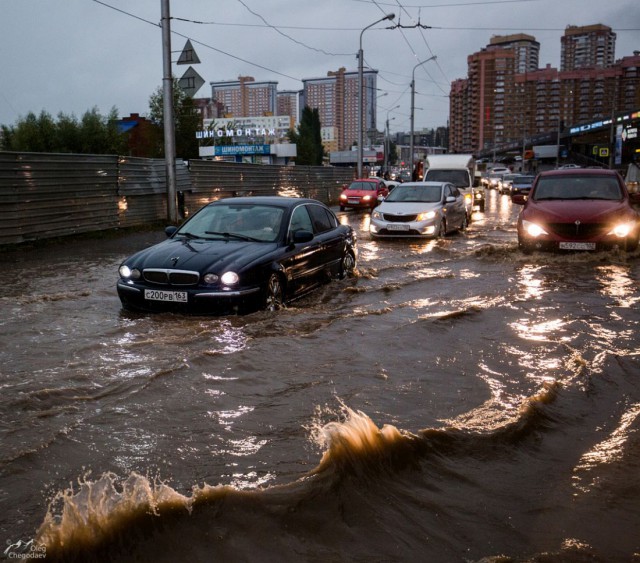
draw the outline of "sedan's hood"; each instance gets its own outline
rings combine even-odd
[[[523,216],[526,220],[530,217],[547,222],[570,223],[577,221],[584,223],[594,223],[605,222],[614,217],[631,217],[634,213],[625,202],[601,200],[560,200],[538,201],[530,200],[524,211]]]
[[[188,240],[180,238],[174,238],[160,243],[137,253],[126,261],[127,265],[141,269],[150,268],[167,268],[185,270],[201,271],[206,270],[239,269],[236,264],[241,263],[244,268],[278,248],[276,243],[259,242],[248,242],[232,240],[217,240],[213,241],[200,239]]]
[[[377,209],[380,213],[385,213],[397,215],[411,215],[423,212],[433,211],[440,209],[443,205],[439,202],[430,203],[426,202],[391,202],[383,201]]]

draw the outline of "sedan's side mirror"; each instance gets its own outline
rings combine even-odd
[[[305,243],[309,242],[314,239],[314,234],[310,231],[305,230],[297,230],[293,232],[292,241],[294,244]]]
[[[377,198],[377,200],[380,204],[381,203],[384,201],[385,197],[382,193],[380,193]]]
[[[520,205],[524,205],[526,202],[528,198],[528,196],[524,194],[513,194],[511,197],[512,203]]]
[[[454,203],[456,200],[457,199],[453,196],[447,196],[445,199],[445,203]]]
[[[165,233],[167,237],[170,237],[177,231],[178,227],[174,226],[167,226],[165,229]]]

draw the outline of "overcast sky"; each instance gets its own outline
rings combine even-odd
[[[410,130],[410,84],[414,66],[434,55],[438,58],[416,68],[415,129],[447,125],[450,81],[467,76],[467,56],[487,46],[492,36],[523,32],[534,36],[541,43],[540,66],[560,67],[560,39],[567,25],[606,24],[617,33],[616,59],[640,50],[640,0],[415,0],[401,1],[347,0],[173,0],[171,4],[172,60],[176,61],[188,38],[202,62],[194,67],[206,82],[195,97],[211,97],[209,83],[251,75],[258,81],[277,81],[279,90],[302,89],[302,79],[322,77],[342,67],[355,72],[361,31],[388,13],[396,13],[395,22],[382,22],[362,33],[365,66],[379,70],[378,128],[382,130],[388,116],[391,131]],[[105,116],[114,106],[121,117],[134,113],[149,114],[149,98],[162,84],[161,0],[0,0],[0,124],[11,125],[30,112],[38,114],[43,110],[55,117],[61,112],[79,117],[94,106]],[[173,65],[173,74],[179,78],[189,67]],[[399,23],[401,28],[385,29]]]

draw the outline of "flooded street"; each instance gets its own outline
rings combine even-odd
[[[73,241],[10,253],[0,277],[0,421],[0,537],[10,554],[16,543],[34,540],[50,558],[68,561],[472,561],[503,556],[515,561],[640,561],[640,368],[638,359],[640,254],[523,255],[517,248],[514,210],[508,197],[490,191],[485,213],[476,213],[468,231],[435,241],[372,241],[368,234],[369,214],[346,212],[337,215],[358,230],[360,254],[357,277],[333,282],[278,313],[260,312],[240,317],[200,318],[122,312],[115,288],[118,264],[132,252],[163,239],[164,233],[139,233],[99,240]]]

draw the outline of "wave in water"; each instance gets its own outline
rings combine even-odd
[[[321,426],[316,433],[325,450],[317,468],[293,483],[254,490],[240,490],[230,486],[194,486],[189,496],[181,494],[165,483],[134,473],[122,480],[110,472],[95,480],[84,477],[76,485],[56,495],[37,534],[36,542],[45,547],[48,559],[61,561],[146,560],[169,561],[188,558],[214,560],[252,560],[260,553],[260,560],[290,560],[301,549],[307,554],[338,553],[342,542],[347,554],[357,542],[367,541],[367,534],[353,528],[345,520],[345,507],[361,506],[365,513],[373,510],[368,491],[384,488],[391,494],[412,497],[415,483],[424,481],[422,465],[486,449],[487,441],[505,448],[547,424],[544,406],[555,398],[556,387],[550,384],[537,395],[528,399],[513,418],[486,432],[458,427],[424,430],[416,434],[407,433],[389,425],[380,428],[364,413],[342,406],[342,420]],[[386,526],[377,532],[383,536],[393,532]],[[241,535],[247,547],[235,545]],[[373,545],[356,549],[368,552]]]

